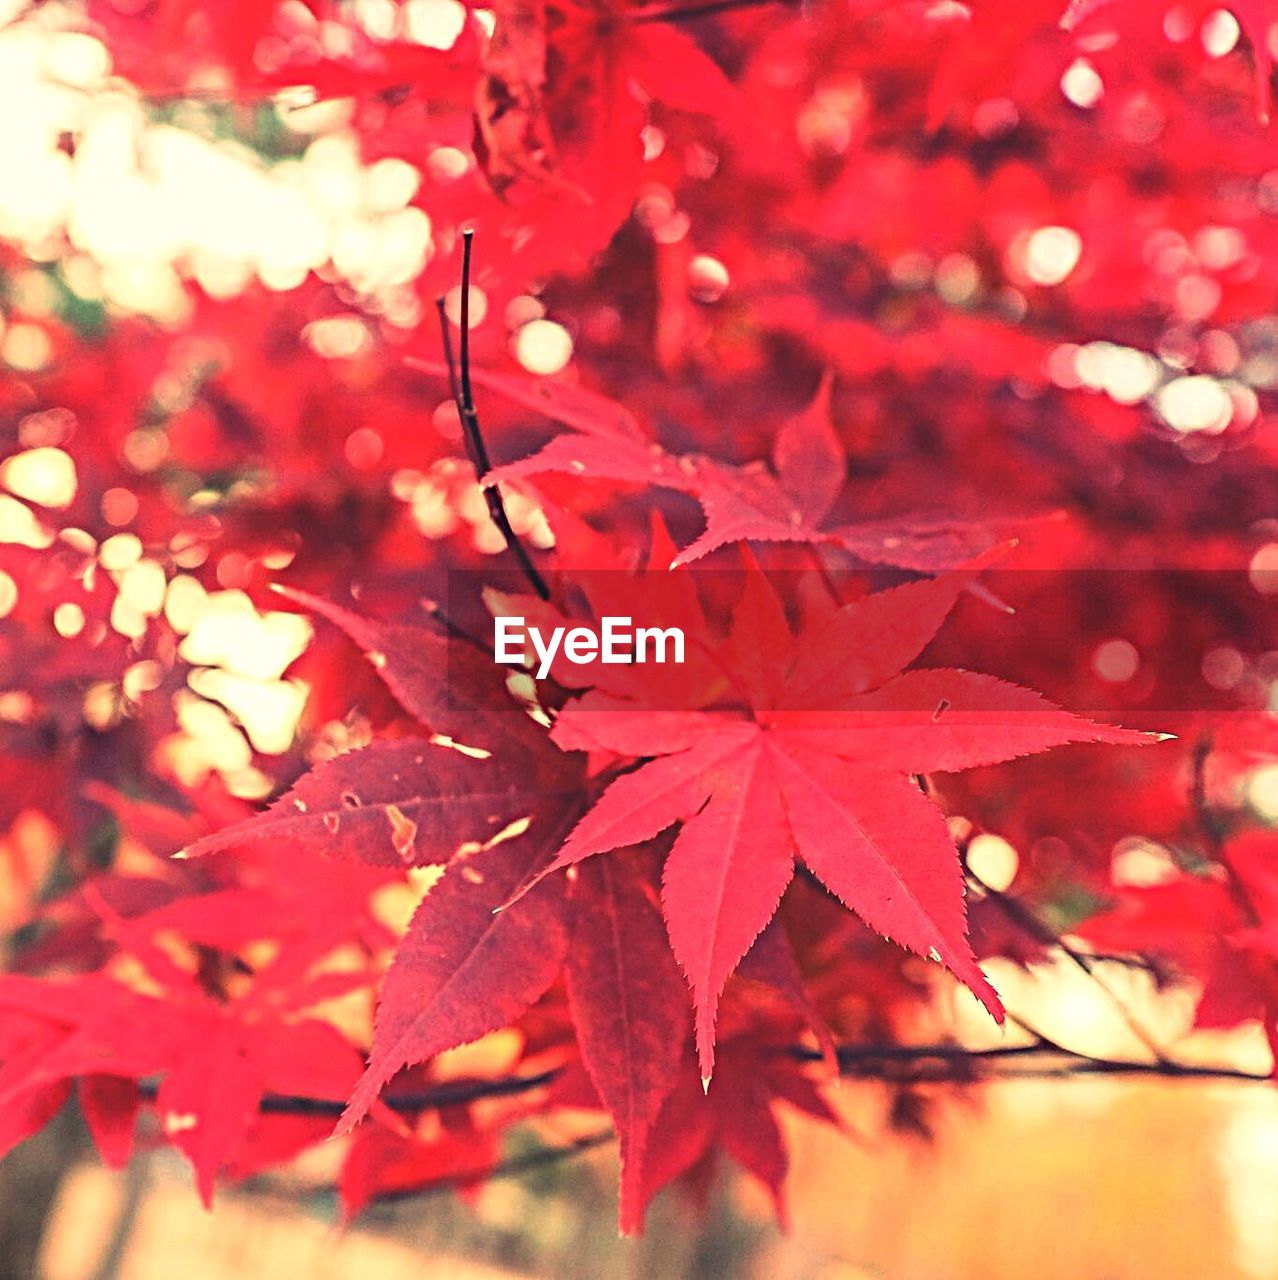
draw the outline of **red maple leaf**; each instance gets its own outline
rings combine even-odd
[[[1270,831],[1249,831],[1232,839],[1221,852],[1221,861],[1198,875],[1182,873],[1153,885],[1125,886],[1109,909],[1085,922],[1076,932],[1098,947],[1165,957],[1183,974],[1202,983],[1193,1025],[1204,1028],[1227,1029],[1253,1019],[1261,1024],[1274,1056],[1274,1072],[1278,1075],[1278,931],[1273,922],[1278,904],[1278,838]]]
[[[706,523],[703,533],[674,557],[673,566],[685,565],[733,542],[785,542],[837,547],[871,563],[928,571],[953,567],[990,548],[1016,521],[1012,518],[976,520],[920,515],[900,520],[840,521],[832,514],[843,491],[848,457],[830,418],[831,380],[827,375],[807,409],[782,424],[774,440],[770,469],[761,463],[734,466],[700,455],[673,455],[640,434],[612,430],[617,415],[567,416],[547,393],[538,406],[547,415],[574,428],[574,433],[558,435],[534,455],[492,470],[488,484],[552,472],[674,489],[691,495],[701,505]],[[530,391],[518,397],[523,403],[536,404]],[[499,389],[515,395],[507,379]]]
[[[564,883],[548,884],[531,897],[525,913],[493,914],[541,864],[562,836],[567,815],[579,812],[581,760],[555,750],[547,735],[506,692],[500,671],[486,654],[431,627],[376,623],[294,592],[290,594],[327,615],[360,645],[404,706],[431,728],[467,745],[466,751],[424,739],[384,739],[320,765],[262,813],[192,844],[188,856],[278,840],[379,866],[448,864],[443,876],[422,901],[383,984],[369,1069],[355,1091],[341,1126],[348,1129],[371,1108],[382,1085],[401,1069],[499,1028],[518,1017],[558,976],[567,944],[567,897]]]
[[[575,247],[589,249],[606,243],[629,212],[645,165],[642,138],[650,99],[740,124],[746,114],[738,92],[717,64],[686,34],[659,23],[643,23],[641,14],[614,0],[583,4],[575,0],[499,0],[493,7],[495,21],[475,95],[475,152],[494,192],[515,206],[539,212],[538,221],[565,220]]]
[[[265,1092],[342,1098],[352,1088],[359,1067],[355,1048],[329,1024],[297,1015],[291,1006],[269,1010],[259,996],[221,1004],[205,996],[185,974],[160,960],[154,948],[144,958],[151,972],[165,971],[165,998],[138,993],[99,973],[58,981],[41,981],[10,975],[0,984],[0,1008],[10,1032],[35,1026],[7,1048],[0,1078],[0,1103],[10,1118],[0,1137],[6,1143],[24,1137],[24,1117],[45,1113],[64,1098],[72,1080],[79,1077],[92,1133],[107,1160],[127,1159],[138,1102],[137,1080],[162,1074],[155,1102],[166,1137],[192,1162],[204,1203],[211,1202],[216,1175],[231,1162],[256,1119]],[[323,1135],[312,1131],[293,1147],[294,1151]]]
[[[184,854],[198,856],[255,842],[285,840],[381,867],[447,863],[462,842],[491,838],[517,820],[551,814],[575,791],[575,764],[547,748],[546,735],[506,692],[498,669],[483,652],[431,626],[374,623],[298,591],[286,593],[335,622],[362,648],[402,705],[427,727],[448,739],[383,739],[319,765],[265,811],[190,844]]]
[[[661,1187],[680,1179],[705,1187],[713,1173],[719,1147],[768,1188],[783,1226],[787,1218],[782,1189],[789,1162],[784,1136],[775,1114],[776,1103],[783,1102],[806,1114],[836,1125],[840,1122],[813,1082],[780,1042],[770,1041],[761,1026],[744,1026],[721,1045],[721,1064],[714,1089],[707,1098],[697,1086],[690,1061],[654,1122],[631,1216],[622,1215],[622,1230],[639,1230],[647,1204]]]
[[[721,702],[722,679],[707,693],[717,704],[679,710],[645,705],[633,698],[632,668],[622,667],[624,697],[601,685],[561,709],[552,732],[558,745],[647,761],[616,778],[572,831],[552,862],[531,884],[541,890],[552,873],[599,854],[651,839],[673,824],[680,827],[664,869],[663,905],[672,947],[693,988],[701,1075],[708,1081],[713,1068],[715,1011],[724,983],[773,915],[799,861],[873,929],[949,967],[1001,1021],[1002,1005],[976,964],[969,944],[960,860],[941,813],[918,786],[915,775],[997,763],[1069,742],[1147,743],[1154,735],[1096,724],[1060,709],[1032,691],[965,670],[904,670],[930,640],[973,575],[965,571],[906,585],[847,604],[795,634],[766,576],[750,572],[720,659],[739,695],[734,706]]]
[[[338,1188],[344,1217],[349,1221],[380,1196],[401,1191],[417,1191],[436,1183],[479,1181],[498,1163],[500,1155],[499,1133],[478,1126],[464,1108],[448,1108],[430,1125],[427,1134],[414,1129],[399,1132],[382,1125],[365,1126],[356,1134],[342,1167]]]
[[[638,1230],[646,1201],[641,1178],[654,1123],[682,1071],[689,1023],[684,983],[670,951],[655,885],[659,882],[641,852],[583,867],[576,886],[574,928],[567,969],[568,993],[582,1059],[594,1087],[614,1119],[621,1148],[622,1172],[619,1217],[622,1231]]]

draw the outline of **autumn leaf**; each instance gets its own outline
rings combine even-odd
[[[319,765],[264,811],[188,845],[184,856],[195,857],[255,843],[285,839],[330,855],[388,867],[446,863],[466,841],[484,842],[515,823],[551,814],[575,796],[575,765],[547,748],[546,735],[509,696],[492,661],[474,647],[446,637],[432,627],[376,623],[295,591],[290,596],[326,615],[360,645],[393,694],[428,728],[443,732],[447,742],[407,739],[378,741]],[[456,750],[456,739],[474,749]],[[527,755],[512,754],[521,743]]]
[[[664,872],[663,905],[672,946],[694,992],[700,1072],[708,1080],[713,1070],[715,1012],[723,984],[770,920],[792,876],[796,858],[873,929],[948,967],[1001,1022],[1003,1007],[974,960],[968,938],[961,866],[942,815],[914,780],[919,773],[967,769],[1073,742],[1148,743],[1152,735],[1096,724],[1061,710],[1031,691],[962,670],[900,670],[920,655],[971,576],[958,572],[867,597],[838,609],[824,626],[794,636],[776,704],[665,713],[645,732],[646,711],[595,690],[563,708],[552,732],[560,746],[656,757],[613,780],[534,882],[596,855],[651,839],[673,824],[679,829]],[[740,616],[758,616],[758,604]]]
[[[930,571],[957,566],[1000,541],[1019,522],[1011,518],[970,520],[931,516],[840,523],[829,518],[842,491],[847,470],[847,455],[830,418],[831,379],[827,374],[806,410],[782,424],[774,444],[770,470],[759,465],[731,466],[700,455],[677,456],[637,439],[604,439],[596,432],[558,435],[531,457],[495,468],[488,478],[491,484],[552,472],[672,489],[695,497],[705,517],[705,531],[673,558],[672,566],[687,565],[726,545],[737,542],[803,543],[839,548],[867,562]]]
[[[369,1068],[352,1095],[337,1131],[347,1132],[368,1112],[384,1084],[401,1068],[476,1039],[509,1023],[545,992],[559,972],[567,944],[566,887],[561,878],[531,893],[525,911],[496,912],[545,855],[543,846],[524,837],[455,861],[420,905],[382,986]]]
[[[754,1035],[740,1034],[728,1039],[722,1047],[722,1064],[713,1090],[704,1097],[689,1068],[666,1100],[654,1124],[647,1151],[636,1211],[640,1219],[653,1195],[667,1183],[694,1175],[705,1162],[714,1162],[719,1146],[763,1185],[771,1195],[780,1221],[785,1224],[784,1180],[788,1167],[788,1153],[775,1105],[781,1102],[828,1123],[836,1123],[835,1115],[817,1087],[780,1046],[763,1043]]]
[[[611,0],[589,5],[575,0],[498,0],[475,101],[476,147],[489,182],[500,197],[518,206],[551,192],[560,203],[590,209],[586,235],[602,244],[627,214],[643,167],[642,133],[648,118],[648,97],[686,110],[739,119],[744,115],[740,95],[715,62],[686,34],[660,26],[637,23],[628,5]]]
[[[619,1218],[623,1233],[640,1229],[643,1201],[641,1180],[650,1131],[683,1066],[689,1019],[684,984],[670,951],[659,901],[651,889],[651,859],[635,853],[584,866],[574,890],[574,925],[566,972],[568,992],[580,1050],[590,1078],[612,1116],[620,1142],[622,1167]]]

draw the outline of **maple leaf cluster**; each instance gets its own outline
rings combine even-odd
[[[0,978],[0,1152],[39,1131],[74,1092],[103,1159],[122,1164],[138,1143],[169,1143],[191,1161],[201,1196],[345,1133],[337,1188],[348,1215],[387,1193],[479,1180],[499,1168],[511,1128],[594,1125],[618,1137],[622,1229],[639,1231],[652,1196],[672,1182],[700,1199],[725,1155],[764,1184],[784,1217],[783,1108],[841,1125],[826,1085],[841,1066],[900,1061],[939,1025],[957,1062],[968,991],[997,1024],[1006,1011],[983,966],[1044,960],[1066,926],[1074,942],[1198,988],[1196,1027],[1260,1026],[1278,1055],[1278,743],[1272,710],[1278,470],[1270,413],[1278,380],[1278,148],[1266,124],[1275,18],[1266,4],[972,3],[675,4],[506,0],[424,33],[419,5],[394,3],[376,20],[346,5],[89,0],[74,21],[108,50],[121,84],[158,109],[217,101],[251,144],[265,114],[286,134],[296,90],[332,107],[363,162],[410,165],[431,248],[392,308],[331,265],[284,291],[256,282],[217,296],[185,262],[182,322],[165,327],[78,293],[76,227],[42,248],[0,242],[0,445],[0,840],[6,971]],[[685,634],[684,661],[652,667],[554,659],[543,677],[493,661],[495,615],[554,629],[622,615]],[[1010,888],[987,884],[973,854],[982,835],[1014,854]],[[920,1128],[931,1099],[885,1070],[902,1128]],[[39,335],[40,360],[11,359],[13,333]]]

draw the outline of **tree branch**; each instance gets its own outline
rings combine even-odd
[[[491,463],[482,434],[473,395],[469,346],[470,311],[469,305],[473,230],[467,229],[463,234],[463,260],[460,305],[460,362],[454,356],[448,319],[443,298],[437,299],[443,349],[449,375],[450,390],[456,406],[467,451],[484,494],[489,514],[537,595],[544,600],[549,598],[549,589],[512,525],[497,485],[484,485],[484,481],[491,469]]]
[[[1166,1053],[1127,1005],[1097,971],[1094,958],[1076,949],[1064,940],[1032,911],[1017,899],[988,885],[967,864],[964,858],[964,868],[968,879],[1016,925],[1044,944],[1058,949],[1097,986],[1141,1045],[1159,1062],[1166,1061]]]
[[[512,1076],[493,1079],[464,1079],[444,1082],[415,1092],[382,1096],[382,1103],[397,1113],[409,1114],[491,1098],[518,1095],[550,1084],[559,1074],[559,1069],[551,1069],[529,1076]],[[263,1114],[327,1117],[338,1117],[346,1110],[347,1100],[276,1094],[264,1094],[260,1101],[258,1110]],[[144,1100],[153,1101],[158,1093],[158,1082],[144,1081],[139,1084],[139,1093]]]
[[[842,1077],[871,1080],[880,1079],[894,1083],[982,1083],[1031,1078],[1065,1079],[1092,1076],[1140,1076],[1173,1079],[1216,1079],[1258,1083],[1271,1082],[1272,1076],[1223,1065],[1196,1065],[1164,1058],[1150,1062],[1095,1057],[1048,1042],[974,1050],[961,1045],[842,1045],[835,1050]],[[786,1052],[804,1062],[822,1061],[820,1050],[796,1045]]]
[[[840,1046],[836,1052],[842,1077],[904,1085],[931,1084],[983,1084],[1019,1080],[1069,1080],[1093,1077],[1219,1080],[1254,1083],[1270,1082],[1270,1076],[1225,1066],[1183,1064],[1172,1061],[1139,1062],[1094,1058],[1050,1045],[1036,1044],[972,1050],[960,1045],[939,1044],[917,1046],[886,1044]],[[613,1130],[601,1131],[568,1144],[501,1161],[485,1169],[467,1171],[377,1195],[373,1203],[399,1202],[475,1185],[493,1178],[512,1176],[562,1162],[614,1140]],[[823,1062],[822,1052],[801,1045],[782,1050],[802,1062]]]
[[[1267,1082],[1271,1076],[1222,1065],[1183,1064],[1166,1058],[1152,1062],[1099,1058],[1061,1047],[1049,1041],[976,1050],[959,1044],[908,1045],[887,1043],[839,1045],[835,1049],[841,1077],[902,1083],[975,1083],[1022,1078],[1063,1078],[1088,1075],[1146,1076]],[[515,1096],[547,1086],[557,1078],[560,1069],[550,1069],[533,1075],[450,1081],[410,1093],[384,1095],[383,1104],[399,1114],[410,1114],[492,1098]],[[337,1117],[345,1110],[346,1100],[266,1093],[258,1104],[261,1114]],[[805,1064],[823,1061],[822,1051],[797,1044],[780,1051]],[[159,1088],[157,1081],[141,1081],[138,1092],[145,1101],[154,1101]],[[1010,1068],[990,1064],[1012,1064]]]
[[[976,1049],[952,1042],[917,1045],[894,1043],[842,1044],[835,1049],[840,1077],[899,1086],[950,1084],[968,1086],[1018,1080],[1069,1080],[1095,1077],[1233,1081],[1243,1083],[1271,1083],[1273,1076],[1226,1065],[1182,1063],[1170,1057],[1095,970],[1099,957],[1075,950],[1021,901],[991,887],[968,868],[968,878],[1016,925],[1045,945],[1057,948],[1101,989],[1154,1060],[1148,1061],[1098,1057],[1065,1047],[1017,1016],[1008,1016],[1032,1038],[1028,1043]],[[552,1084],[561,1069],[552,1068],[532,1075],[442,1082],[413,1092],[387,1095],[381,1100],[393,1111],[406,1115],[493,1098],[515,1096]],[[563,1146],[550,1148],[375,1197],[377,1203],[425,1196],[561,1162],[610,1141],[614,1133],[604,1130]],[[335,1117],[345,1110],[345,1100],[271,1094],[263,1095],[258,1108],[264,1114]],[[825,1061],[823,1051],[799,1044],[778,1048],[778,1052],[804,1064]],[[465,407],[467,384],[457,382],[448,337],[444,339],[459,412]],[[159,1088],[155,1082],[140,1084],[142,1098],[153,1101]],[[1196,761],[1196,785],[1200,787],[1203,752]],[[487,464],[481,440],[477,466]]]
[[[678,22],[735,10],[742,10],[775,4],[788,8],[800,8],[799,0],[705,0],[701,3],[685,4],[658,4],[636,10],[628,19],[633,23],[664,22]]]

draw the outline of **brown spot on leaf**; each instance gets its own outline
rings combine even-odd
[[[418,827],[416,822],[409,818],[395,804],[389,804],[385,810],[391,825],[391,840],[396,853],[404,860],[410,860],[413,854]]]

